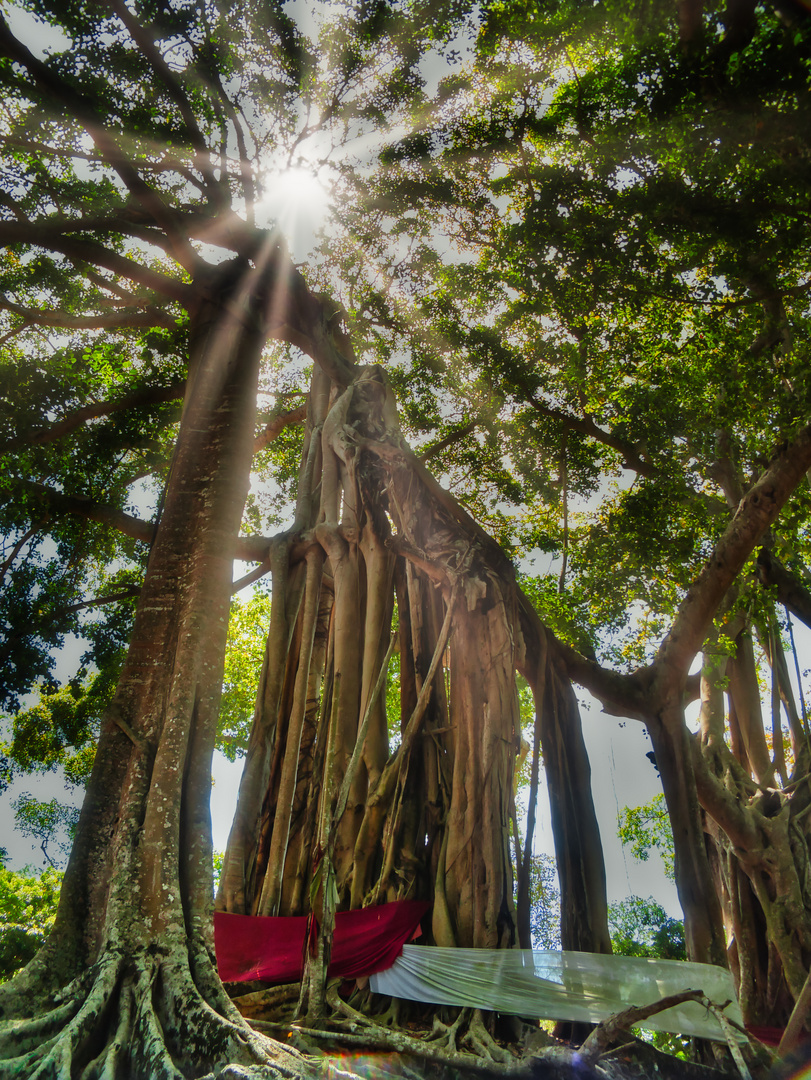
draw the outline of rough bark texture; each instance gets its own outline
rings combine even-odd
[[[48,1077],[175,1077],[201,1074],[220,1062],[274,1062],[282,1074],[297,1071],[296,1057],[250,1031],[227,997],[216,974],[212,932],[211,830],[208,802],[231,584],[232,545],[243,511],[252,452],[257,374],[265,334],[250,309],[261,300],[262,278],[239,266],[224,269],[194,317],[188,392],[160,527],[151,555],[126,663],[114,700],[103,721],[98,751],[63,887],[56,924],[44,950],[19,978],[0,988],[0,1067],[5,1075]]]

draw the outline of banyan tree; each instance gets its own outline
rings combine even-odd
[[[646,23],[632,10],[612,38],[616,5],[561,5],[525,33],[522,5],[491,5],[495,22],[479,43],[497,88],[527,78],[527,94],[486,92],[473,125],[447,128],[445,159],[423,131],[393,147],[395,123],[425,103],[416,93],[418,57],[455,34],[456,4],[371,4],[325,24],[312,50],[283,5],[37,4],[65,40],[35,53],[0,19],[8,175],[1,208],[4,412],[3,513],[8,542],[3,684],[11,702],[51,669],[50,642],[78,627],[78,612],[138,597],[128,651],[110,707],[100,709],[98,746],[54,928],[44,950],[0,994],[2,1067],[24,1075],[202,1075],[229,1062],[270,1061],[292,1076],[300,1064],[245,1027],[218,979],[211,931],[211,834],[207,807],[234,557],[270,570],[273,591],[267,649],[243,780],[218,896],[220,910],[247,914],[315,913],[325,947],[333,909],[374,905],[404,896],[431,901],[429,944],[529,946],[529,874],[541,749],[547,774],[563,905],[562,946],[608,952],[603,865],[572,678],[613,711],[648,725],[674,830],[677,878],[690,959],[728,962],[738,975],[745,1017],[782,1023],[802,997],[811,960],[809,725],[792,704],[772,599],[752,603],[751,555],[762,544],[761,574],[786,602],[798,606],[798,589],[780,577],[782,555],[803,577],[811,460],[808,342],[808,33],[761,7],[746,14],[757,47],[728,35],[734,15],[711,5],[679,4],[706,17],[675,27],[676,7]],[[443,219],[461,222],[461,241],[482,241],[484,278],[469,263],[443,303],[439,282],[421,279],[418,270],[443,264],[422,250],[411,292],[431,301],[419,316],[454,342],[487,393],[488,408],[457,430],[489,424],[494,441],[514,437],[534,453],[526,469],[555,461],[559,495],[570,485],[580,449],[584,469],[600,477],[635,474],[610,514],[629,530],[619,539],[609,520],[594,525],[604,587],[615,578],[621,539],[639,571],[620,580],[626,619],[640,598],[631,588],[666,579],[668,632],[633,672],[603,666],[552,636],[517,584],[510,559],[449,493],[441,488],[399,435],[396,404],[384,368],[356,359],[336,309],[313,292],[317,266],[296,270],[275,229],[258,219],[268,148],[291,163],[307,134],[297,119],[384,122],[381,190],[357,199],[356,249],[376,272],[389,237],[374,208],[399,216],[397,236],[430,238],[457,165],[463,182]],[[294,523],[274,538],[241,535],[266,345],[270,338],[298,348],[314,362]],[[527,679],[535,704],[529,808],[523,841],[516,829],[515,769],[522,754],[516,676]],[[580,46],[595,68],[560,80],[570,17],[580,7],[589,15]],[[772,732],[760,712],[752,634],[774,666]],[[137,518],[129,493],[145,477],[159,503]],[[701,152],[661,142],[672,130],[705,131]],[[557,44],[537,65],[524,65],[534,34],[547,31]],[[336,254],[332,267],[338,293],[361,273]],[[445,90],[466,97],[471,85],[454,79],[438,95],[439,121],[452,114]],[[126,562],[127,590],[90,588]],[[595,20],[608,20],[609,48],[587,48]],[[702,696],[696,735],[683,722],[690,693]],[[741,131],[752,129],[754,173],[742,168]],[[737,87],[763,98],[727,115]],[[649,112],[637,94],[673,94]],[[504,56],[524,66],[504,83]],[[705,654],[702,677],[688,678],[695,656]],[[552,544],[565,557],[568,528]],[[318,977],[308,1008],[321,1008]]]
[[[382,367],[354,365],[344,342],[345,364],[329,373],[316,366],[310,388],[294,525],[271,545],[272,613],[250,741],[217,900],[219,910],[257,915],[316,914],[326,921],[325,893],[343,910],[407,897],[431,900],[430,940],[435,944],[488,948],[531,945],[529,930],[529,870],[541,744],[553,798],[555,835],[563,893],[563,946],[610,953],[602,856],[576,699],[538,617],[519,589],[513,565],[499,547],[431,476],[400,435],[394,396]],[[516,769],[522,743],[516,674],[526,677],[536,702],[531,813],[522,843],[519,838],[515,801]],[[399,655],[399,717],[390,731],[384,682],[393,651]],[[335,890],[320,887],[334,874]]]

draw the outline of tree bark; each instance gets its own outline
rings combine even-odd
[[[215,970],[212,929],[211,828],[208,801],[230,596],[232,550],[247,492],[253,440],[258,363],[265,336],[260,321],[250,314],[267,283],[243,266],[241,279],[228,266],[210,300],[202,299],[193,322],[189,386],[160,528],[150,558],[128,654],[114,701],[104,717],[97,754],[63,886],[55,927],[45,947],[20,978],[0,988],[4,1018],[23,1018],[0,1031],[0,1046],[7,1065],[22,1074],[174,1077],[228,1062],[274,1062],[282,1073],[297,1071],[296,1057],[251,1032],[227,998]],[[30,1020],[56,990],[63,1006]]]

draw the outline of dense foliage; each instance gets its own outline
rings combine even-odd
[[[42,945],[54,921],[61,882],[61,873],[51,868],[38,873],[31,868],[13,872],[3,864],[0,868],[0,982],[8,979],[32,959]]]

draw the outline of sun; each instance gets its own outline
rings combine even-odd
[[[265,227],[276,229],[284,235],[295,258],[303,257],[314,243],[318,230],[324,225],[330,214],[331,202],[327,187],[316,171],[304,167],[294,166],[269,177],[264,186],[264,196],[256,205],[257,223]]]

